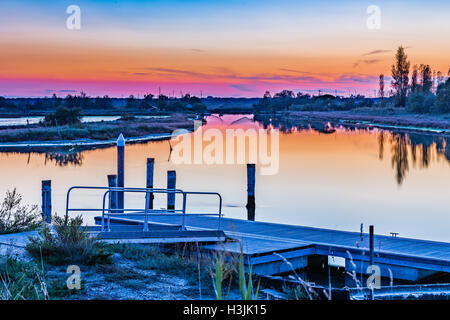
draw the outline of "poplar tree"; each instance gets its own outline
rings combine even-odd
[[[417,90],[418,86],[418,69],[417,65],[414,65],[413,67],[411,79],[411,92],[415,92]]]
[[[381,74],[379,76],[379,95],[383,100],[384,96],[384,76],[385,75]]]
[[[395,101],[397,106],[405,106],[406,102],[406,98],[409,84],[409,71],[410,63],[407,59],[407,56],[403,47],[401,45],[397,51],[395,58],[395,62],[392,66],[392,86],[395,91]]]

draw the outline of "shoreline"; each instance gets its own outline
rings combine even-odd
[[[55,149],[64,148],[75,148],[79,151],[91,150],[98,148],[105,148],[115,146],[118,140],[114,138],[115,139],[101,140],[84,139],[70,140],[40,141],[9,142],[5,143],[0,143],[0,152],[44,152],[49,151],[49,148]],[[126,138],[126,143],[131,144],[142,143],[150,141],[159,141],[171,139],[174,136],[173,133],[156,133],[148,135]]]
[[[311,111],[304,111],[300,112],[296,111],[288,112],[288,116],[293,120],[305,120],[309,119],[313,120],[332,121],[336,121],[343,124],[348,124],[363,127],[375,127],[383,129],[397,129],[415,131],[434,133],[438,134],[445,133],[450,133],[450,116],[448,119],[441,117],[425,115],[406,114],[398,113],[400,114],[385,115],[365,113],[363,112],[357,113],[346,111],[331,111],[327,112]]]
[[[290,111],[282,115],[277,115],[284,117],[287,115],[291,122],[302,121],[313,121],[336,122],[333,124],[362,129],[367,128],[378,128],[384,130],[402,131],[423,134],[450,135],[450,118],[425,115],[403,114],[402,113],[389,115],[371,114],[367,112],[331,111],[327,112],[311,111]],[[29,151],[42,152],[49,151],[49,149],[68,148],[73,148],[83,150],[108,147],[115,145],[116,141],[115,136],[105,139],[86,138],[72,139],[36,140],[14,141],[8,141],[0,142],[0,152],[7,152],[12,151],[25,152]],[[149,141],[164,140],[172,138],[172,133],[168,132],[157,132],[141,135],[126,136],[127,143],[141,143]],[[275,116],[268,114],[259,114],[264,118]],[[164,120],[165,124],[176,124]],[[186,129],[184,125],[180,125],[179,129]],[[100,123],[93,122],[88,125],[95,125]],[[134,124],[139,125],[140,121]],[[189,115],[183,115],[184,118]]]
[[[28,128],[0,128],[0,151],[34,151],[43,152],[55,149],[63,149],[67,148],[84,150],[111,146],[115,144],[118,136],[122,133],[129,143],[136,143],[157,140],[170,139],[174,131],[179,129],[192,130],[193,121],[189,118],[190,114],[172,114],[171,116],[162,118],[138,118],[130,120],[119,119],[114,121],[86,122],[71,126],[49,127],[35,125]]]

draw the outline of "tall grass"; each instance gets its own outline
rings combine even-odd
[[[230,291],[232,286],[233,274],[237,273],[239,290],[240,296],[242,300],[258,300],[260,284],[259,280],[255,292],[253,289],[252,267],[251,265],[248,274],[248,280],[246,277],[244,262],[244,256],[242,246],[240,252],[238,267],[236,268],[233,261],[226,263],[223,255],[218,252],[214,265],[214,271],[211,275],[214,288],[217,300],[224,300],[222,284],[227,277],[229,279],[228,292],[224,299],[228,299]]]
[[[0,260],[0,300],[48,300],[49,296],[44,274],[43,270],[39,269],[33,263],[21,261],[17,259],[9,257],[2,257]]]

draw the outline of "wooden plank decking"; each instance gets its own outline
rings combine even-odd
[[[228,237],[239,239],[243,246],[244,254],[256,256],[271,254],[275,252],[284,252],[313,247],[315,254],[342,256],[348,258],[348,254],[358,255],[361,260],[368,259],[369,238],[368,234],[364,234],[364,238],[361,242],[360,233],[291,225],[268,223],[226,218],[222,218],[221,228]],[[379,262],[438,271],[450,272],[450,244],[448,243],[379,235],[375,235],[375,252]],[[218,227],[217,217],[193,216],[187,215],[185,219],[187,230],[212,230]],[[168,224],[181,224],[181,217],[168,216],[153,216],[149,219],[153,222]],[[207,248],[236,252],[240,252],[240,245],[236,243],[208,245]],[[127,215],[128,219],[139,221],[143,217]],[[312,252],[304,250],[305,255]]]

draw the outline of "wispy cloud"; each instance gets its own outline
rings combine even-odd
[[[356,73],[334,74],[306,72],[289,69],[278,69],[285,72],[265,73],[245,74],[226,72],[206,73],[183,69],[155,67],[143,68],[147,72],[136,72],[131,74],[137,76],[144,76],[162,78],[167,80],[180,81],[202,81],[206,80],[210,81],[229,82],[228,86],[243,91],[250,92],[254,92],[257,84],[265,84],[268,86],[272,84],[283,85],[303,84],[304,85],[317,85],[319,84],[324,86],[336,84],[348,84],[352,82],[355,84],[368,83],[377,79],[377,77],[371,75]],[[365,59],[358,63],[372,64],[379,61],[379,59]]]
[[[207,52],[205,50],[194,48],[192,48],[191,51],[202,53]]]
[[[344,74],[336,78],[336,82],[344,83],[349,82],[365,83],[369,83],[377,80],[379,78],[378,77],[370,75],[360,74],[355,74],[349,73],[351,74]]]
[[[386,53],[393,52],[393,50],[388,50],[376,49],[378,50],[374,50],[370,52],[363,54],[361,55],[364,56],[373,55],[377,54]]]
[[[380,59],[360,59],[356,61],[353,65],[354,69],[355,68],[359,66],[362,64],[368,64],[368,65],[376,63],[382,60]]]
[[[230,87],[237,89],[244,92],[256,92],[258,91],[254,88],[248,85],[244,84],[231,84]]]
[[[67,89],[56,90],[54,89],[47,89],[43,91],[45,94],[62,93],[77,93],[78,91],[79,90]]]

